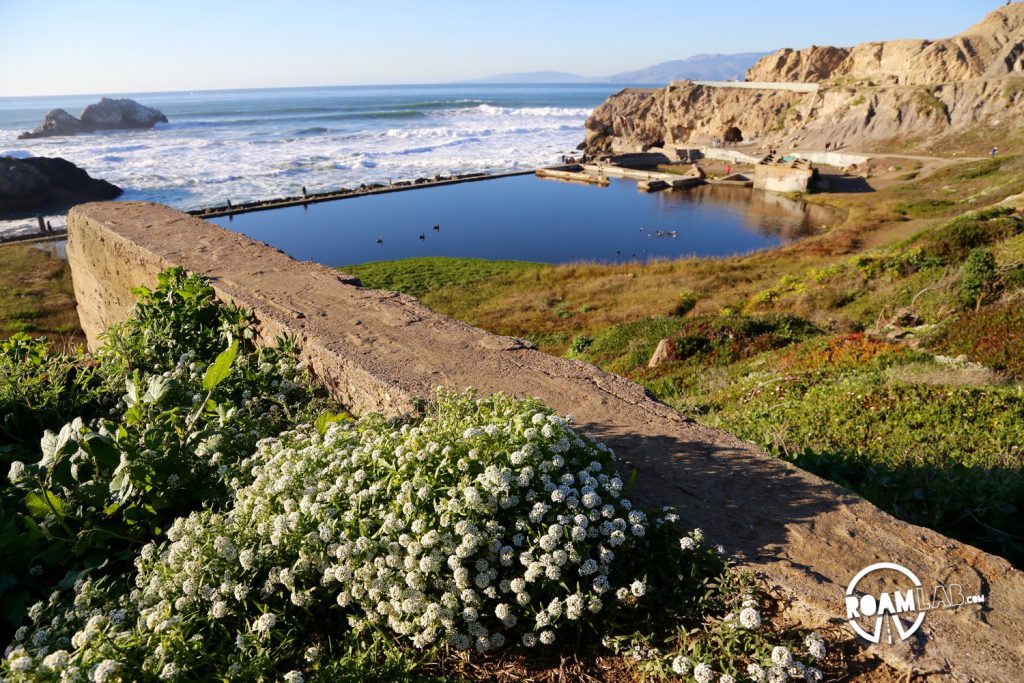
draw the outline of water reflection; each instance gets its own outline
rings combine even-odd
[[[771,247],[809,234],[834,221],[831,208],[740,187],[710,186],[648,194],[638,192],[634,182],[616,179],[606,188],[540,180],[530,175],[363,197],[216,219],[217,223],[273,245],[295,257],[335,265],[421,256],[458,256],[552,262],[641,260],[686,256],[724,256]]]

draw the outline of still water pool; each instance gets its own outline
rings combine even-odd
[[[332,266],[423,256],[473,257],[559,263],[581,261],[610,262],[688,256],[724,256],[772,247],[812,233],[833,220],[832,209],[740,187],[708,186],[647,194],[639,192],[634,181],[613,179],[609,187],[571,184],[527,175],[359,197],[213,219],[216,223],[282,249],[291,256]]]

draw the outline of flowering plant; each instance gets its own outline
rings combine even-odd
[[[387,636],[405,647],[487,651],[502,648],[536,648],[639,628],[654,615],[671,615],[675,623],[689,605],[708,605],[709,580],[726,568],[720,551],[706,548],[699,532],[679,537],[670,514],[651,519],[622,496],[626,485],[615,473],[613,452],[535,401],[441,393],[422,420],[393,422],[376,415],[317,427],[304,426],[260,443],[230,482],[232,504],[226,512],[200,511],[177,520],[166,534],[170,542],[145,546],[137,561],[136,589],[120,596],[109,584],[82,582],[71,608],[55,595],[49,604],[33,607],[36,625],[7,656],[10,670],[46,678],[45,658],[61,650],[64,669],[95,676],[98,667],[170,678],[301,676],[328,670],[334,635]],[[638,558],[654,549],[668,556],[670,571],[651,581]],[[746,610],[737,619],[752,630],[760,625],[760,615]]]

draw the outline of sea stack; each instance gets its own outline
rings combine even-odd
[[[167,117],[157,109],[142,105],[130,99],[102,98],[99,102],[86,106],[79,119],[62,109],[54,109],[47,113],[41,125],[32,131],[19,134],[19,139],[74,135],[102,130],[127,129],[148,129],[159,123],[168,123]]]

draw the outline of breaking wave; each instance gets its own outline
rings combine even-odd
[[[163,202],[182,209],[294,194],[304,185],[310,193],[369,183],[455,173],[508,171],[550,164],[573,152],[583,137],[583,124],[588,114],[612,90],[569,86],[542,90],[455,86],[450,89],[421,87],[312,89],[291,91],[256,91],[138,96],[139,101],[162,109],[172,122],[144,131],[112,131],[74,137],[16,140],[26,120],[40,120],[45,112],[26,109],[21,101],[0,99],[0,155],[60,156],[125,189],[124,198]]]

